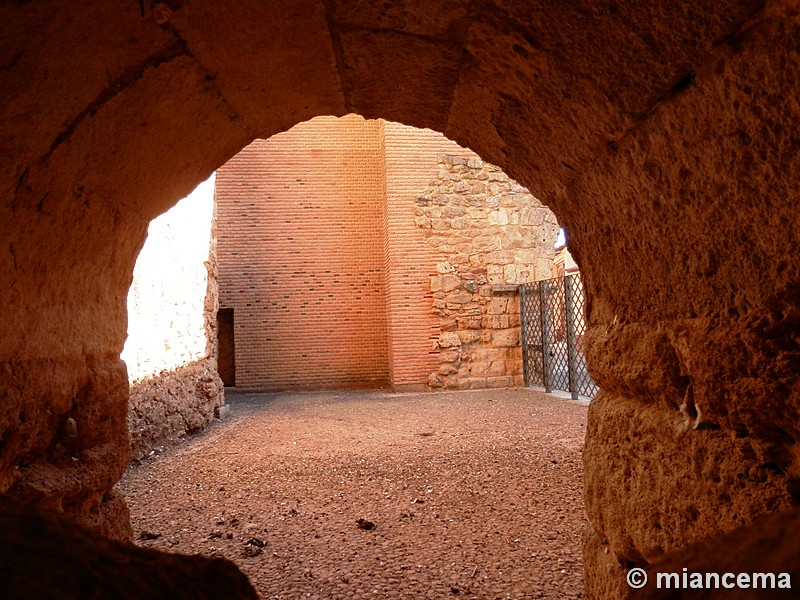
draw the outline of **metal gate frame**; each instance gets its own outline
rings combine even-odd
[[[523,371],[525,386],[541,386],[548,392],[559,390],[569,392],[574,400],[581,396],[592,397],[598,390],[587,369],[583,346],[583,338],[586,330],[585,299],[580,275],[577,274],[520,285],[521,342],[523,357]]]

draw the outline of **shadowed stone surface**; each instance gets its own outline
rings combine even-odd
[[[247,578],[233,563],[225,559],[196,556],[185,556],[145,549],[107,539],[49,512],[24,509],[0,496],[0,561],[3,565],[3,576],[0,582],[0,594],[4,598],[70,600],[84,598],[115,600],[134,599],[182,599],[230,600],[258,599],[257,595]]]
[[[743,527],[723,536],[695,545],[667,557],[648,568],[648,582],[646,587],[638,591],[630,591],[628,597],[632,600],[700,599],[785,598],[795,595],[800,577],[800,510],[794,510],[762,518],[749,526]],[[675,589],[674,577],[671,582],[672,588],[667,589],[664,578],[658,589],[658,573],[678,573],[682,581],[684,568],[687,572],[687,580],[691,586],[692,574],[703,573],[703,585],[713,589]],[[731,587],[732,578],[721,581],[718,587],[706,586],[706,573],[717,573],[722,579],[727,572],[736,576],[745,574],[746,587]],[[695,586],[700,581],[695,574]]]

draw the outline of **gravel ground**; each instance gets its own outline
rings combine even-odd
[[[235,561],[251,580],[263,598],[576,598],[582,597],[580,534],[583,522],[580,452],[585,431],[586,405],[528,390],[517,389],[473,392],[406,394],[351,392],[259,394],[227,394],[232,416],[201,434],[129,468],[118,487],[128,499],[135,533],[141,546],[180,552],[223,556]]]

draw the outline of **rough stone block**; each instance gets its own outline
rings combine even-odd
[[[445,348],[460,347],[461,343],[457,333],[451,332],[444,332],[440,334],[438,342],[441,348]]]
[[[475,328],[469,328],[471,329],[462,330],[458,332],[458,334],[461,340],[462,344],[467,344],[475,342],[480,339],[480,332]]]
[[[507,366],[506,361],[501,358],[497,360],[492,360],[487,375],[493,377],[497,377],[504,376],[508,375],[508,370]]]
[[[471,376],[485,378],[488,374],[490,369],[491,363],[487,361],[476,361],[471,363],[468,367],[469,372]]]
[[[415,217],[415,223],[417,227],[424,228],[432,228],[432,222],[430,218],[423,216]]]
[[[486,378],[474,377],[469,378],[460,380],[458,383],[458,388],[463,390],[486,389]]]
[[[443,318],[440,322],[440,326],[441,330],[447,332],[456,330],[457,324],[455,319],[451,317],[447,318]]]
[[[442,375],[450,375],[454,374],[458,372],[458,368],[454,364],[450,363],[441,363],[438,368],[438,373]]]
[[[443,208],[443,213],[444,217],[451,219],[464,216],[466,213],[466,209],[460,206],[448,206]]]
[[[492,297],[489,302],[487,306],[487,314],[492,315],[501,315],[506,313],[508,308],[509,301],[507,298],[497,297]]]
[[[480,329],[482,324],[482,319],[479,317],[466,317],[464,318],[458,318],[458,323],[459,327],[464,329],[469,330],[475,331]],[[458,333],[461,335],[462,333],[466,336],[473,336],[469,331],[463,331]],[[474,339],[469,340],[474,342]]]
[[[461,283],[461,279],[458,275],[447,273],[441,277],[441,291],[448,293],[458,288]]]
[[[460,305],[471,302],[472,300],[472,294],[471,294],[465,290],[461,289],[452,291],[446,296],[446,301],[449,303],[456,303]]]
[[[511,347],[518,346],[520,341],[519,336],[519,330],[515,328],[514,329],[508,328],[510,329],[497,330],[492,333],[492,342],[499,347]]]
[[[437,373],[433,373],[428,376],[427,383],[428,387],[433,388],[440,388],[444,386],[443,380]]]
[[[486,387],[491,388],[505,388],[514,386],[514,381],[513,377],[505,376],[500,377],[488,377],[486,380]]]

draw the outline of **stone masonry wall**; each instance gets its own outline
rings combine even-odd
[[[424,230],[428,242],[446,256],[446,260],[437,265],[437,274],[431,278],[433,312],[440,316],[439,367],[427,380],[430,387],[469,389],[522,385],[522,367],[518,285],[550,277],[555,241],[559,227],[554,215],[523,187],[511,179],[496,166],[486,163],[473,155],[469,157],[442,155],[438,177],[417,199],[416,225]]]

